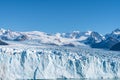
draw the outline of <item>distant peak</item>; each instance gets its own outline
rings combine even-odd
[[[2,28],[0,28],[0,32],[4,33],[4,32],[8,31],[6,29]]]
[[[88,35],[92,35],[90,34],[94,31],[88,31],[84,34]]]
[[[120,32],[120,28],[118,28],[113,31],[115,32]]]
[[[73,31],[73,33],[80,33],[80,31]]]
[[[12,30],[8,29],[0,28],[0,31],[10,31]]]
[[[120,35],[120,28],[118,28],[116,29],[111,33],[113,34]]]
[[[6,30],[4,28],[0,28],[0,30]]]
[[[91,30],[87,31],[88,33],[92,33],[94,31],[89,31]]]

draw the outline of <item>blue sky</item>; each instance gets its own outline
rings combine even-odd
[[[110,32],[115,29],[120,27],[120,0],[0,0],[0,27],[7,29],[10,29],[16,31],[29,31],[36,30],[43,31],[48,33],[65,32],[70,32],[74,30],[85,31],[90,30],[105,34],[105,33]]]

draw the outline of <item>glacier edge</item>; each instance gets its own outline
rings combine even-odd
[[[86,49],[80,48],[76,50],[76,49],[59,48],[53,47],[55,48],[25,48],[27,49],[13,48],[1,47],[0,50],[0,78],[3,79],[12,79],[10,80],[17,79],[47,79],[66,78],[80,78],[99,79],[103,79],[120,78],[120,61],[119,63],[120,57],[118,52],[105,51],[97,50]]]

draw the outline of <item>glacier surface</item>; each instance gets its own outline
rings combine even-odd
[[[49,79],[68,78],[78,78],[99,79],[105,79],[120,78],[120,53],[118,52],[101,50],[99,49],[92,49],[88,47],[78,46],[80,47],[70,47],[56,46],[44,45],[38,46],[18,45],[11,45],[7,46],[0,46],[0,79],[10,80],[19,79]]]

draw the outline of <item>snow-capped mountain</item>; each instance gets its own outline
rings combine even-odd
[[[76,31],[71,32],[73,33],[63,33],[62,32],[61,37],[72,39],[75,39],[77,41],[90,45],[92,44],[102,42],[100,41],[104,40],[104,36],[103,36],[98,33],[93,31],[82,32]]]
[[[93,48],[102,48],[109,49],[114,45],[119,42],[120,42],[120,29],[117,29],[113,31],[111,32],[113,33],[107,34],[104,36],[94,31],[81,32],[79,31],[74,31],[70,33],[60,33],[52,34],[48,34],[44,32],[37,31],[23,32],[17,32],[9,30],[1,29],[0,30],[0,36],[1,40],[10,41],[28,41],[29,43],[33,43],[33,42],[37,44],[44,44],[65,46],[74,46],[72,47],[77,46],[84,45],[84,46],[88,45],[92,47]]]
[[[78,31],[74,31],[71,33],[62,33],[61,36],[62,37],[68,38],[77,39],[80,41],[84,41],[85,40],[89,37],[95,38],[95,40],[99,42],[99,39],[101,42],[102,37],[103,39],[102,35],[99,34],[99,33],[92,31],[82,32]]]
[[[12,41],[16,40],[21,41],[22,39],[22,37],[23,39],[25,35],[19,32],[12,31],[10,30],[6,30],[2,28],[0,30],[0,38],[3,40],[12,40]]]
[[[91,32],[91,33],[85,41],[85,44],[89,44],[90,45],[101,42],[103,39],[104,41],[104,37],[98,33],[96,32]]]
[[[112,31],[112,33],[108,34],[106,34],[104,40],[101,41],[101,42],[90,45],[92,46],[90,47],[97,48],[110,49],[111,47],[119,42],[120,42],[120,29],[114,29],[116,30]]]
[[[61,36],[67,38],[77,39],[84,40],[90,35],[92,31],[84,32],[76,31],[74,31],[70,33],[62,33]]]
[[[71,33],[64,33],[50,34],[50,35],[46,33],[38,31],[24,32],[17,32],[9,30],[1,29],[0,30],[0,38],[3,40],[19,41],[30,40],[35,40],[41,43],[49,44],[60,45],[66,45],[64,46],[69,45],[67,46],[72,45],[74,46],[79,45],[85,45],[82,43],[91,44],[93,43],[88,41],[90,40],[88,39],[92,38],[95,42],[98,42],[102,40],[102,36],[100,35],[96,32],[88,31],[89,32],[84,32],[74,31]]]
[[[118,43],[120,41],[112,37],[108,37],[107,39],[100,41],[102,42],[92,44],[91,46],[92,48],[96,48],[109,49],[114,45]]]
[[[105,36],[106,38],[111,37],[120,41],[120,29],[118,28],[113,31],[111,32],[113,33],[107,34]]]

